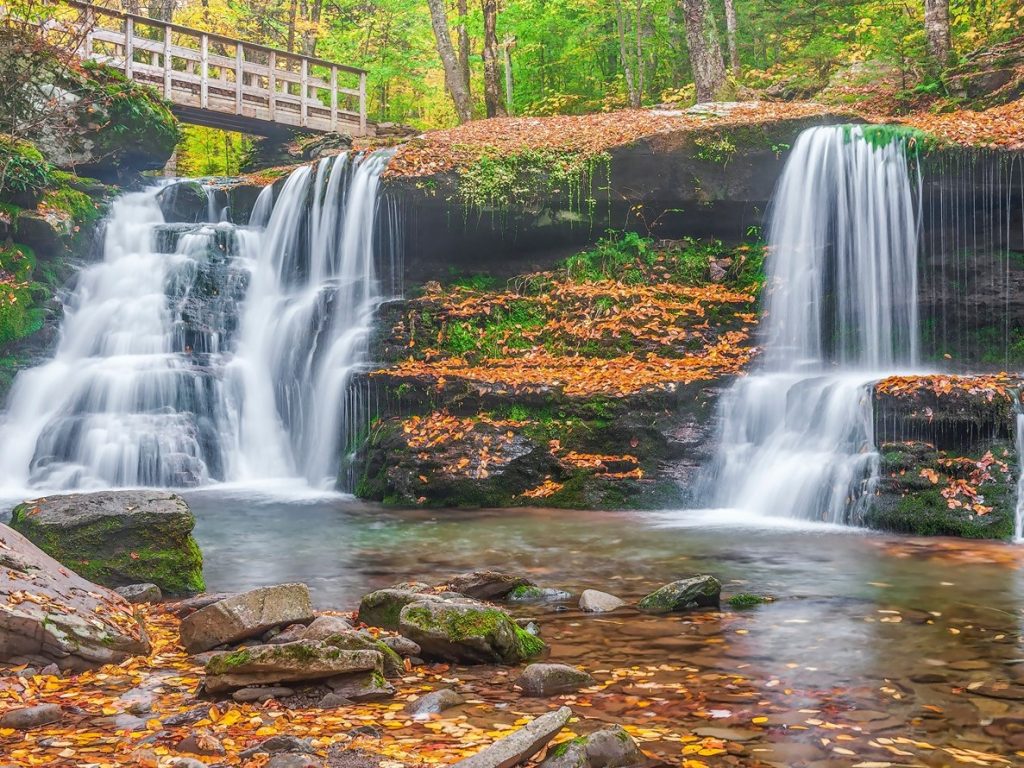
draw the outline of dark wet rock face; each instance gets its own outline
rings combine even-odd
[[[110,663],[118,663],[134,655],[144,655],[150,652],[150,644],[143,627],[134,616],[130,605],[117,594],[87,581],[63,566],[20,534],[0,524],[0,601],[8,607],[0,613],[0,662],[20,657],[42,660],[43,664],[55,663],[62,669],[79,671]],[[14,594],[29,591],[41,601],[14,599]]]
[[[145,583],[155,584],[164,593],[171,595],[188,595],[204,590],[201,553],[191,533],[196,521],[184,500],[172,493],[157,491],[116,491],[40,498],[17,506],[12,513],[11,525],[56,559],[90,579],[109,587],[119,587]]]

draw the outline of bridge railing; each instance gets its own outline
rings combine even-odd
[[[77,26],[80,58],[101,61],[123,70],[128,78],[155,86],[170,101],[180,107],[232,115],[286,126],[321,131],[345,130],[358,136],[367,134],[366,70],[98,6],[76,0],[59,0],[52,5],[74,10],[72,18],[56,16],[50,23],[66,28],[68,24]]]

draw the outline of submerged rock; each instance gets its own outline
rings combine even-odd
[[[638,608],[645,612],[659,614],[682,611],[703,607],[717,608],[720,604],[721,583],[711,575],[700,575],[670,583],[643,598],[638,604]]]
[[[216,602],[192,613],[182,620],[180,630],[182,642],[189,653],[199,653],[227,643],[232,643],[259,636],[271,628],[297,623],[313,622],[314,616],[308,589],[305,584],[285,584],[276,586],[260,588]]]
[[[547,649],[543,642],[519,627],[506,612],[479,602],[467,599],[428,599],[408,604],[401,611],[399,625],[401,634],[417,643],[425,656],[463,663],[494,663],[517,664],[541,655]]]
[[[202,555],[192,535],[195,519],[184,500],[176,494],[164,491],[114,491],[40,498],[18,505],[12,512],[11,527],[20,532],[57,560],[95,582],[112,588],[143,583],[154,583],[166,595],[190,595],[203,591]]]
[[[437,586],[478,600],[499,600],[508,596],[520,587],[537,587],[534,583],[525,577],[492,571],[473,571],[456,576],[445,583]]]
[[[19,708],[8,711],[0,718],[0,727],[18,730],[25,730],[60,721],[63,715],[62,708],[56,704],[41,704],[41,705]]]
[[[579,605],[580,609],[587,612],[609,612],[626,605],[625,601],[611,594],[595,590],[588,589],[581,594]]]
[[[82,670],[110,663],[118,663],[134,655],[144,655],[150,653],[150,643],[143,627],[126,601],[114,592],[93,584],[67,569],[20,534],[4,525],[0,525],[0,605],[7,606],[0,614],[0,662],[19,656],[45,663],[56,663],[61,669]],[[23,593],[29,593],[35,599],[23,600]]]
[[[440,689],[423,695],[406,705],[406,711],[416,719],[424,719],[432,714],[437,714],[464,703],[465,699],[458,693],[450,689]]]
[[[572,715],[570,707],[562,707],[556,711],[539,716],[522,728],[486,747],[478,753],[454,763],[452,768],[509,768],[526,762],[541,751],[568,722]]]
[[[220,654],[210,659],[206,666],[205,689],[214,694],[242,688],[330,678],[357,672],[375,672],[380,676],[383,660],[380,652],[363,650],[348,651],[326,643],[311,641],[299,641],[283,645],[260,645]]]
[[[595,684],[594,678],[587,673],[572,666],[563,664],[545,663],[537,663],[527,666],[523,673],[516,682],[525,696],[545,698],[563,694],[571,693]]]
[[[569,600],[572,596],[570,592],[554,588],[545,588],[529,585],[521,585],[512,590],[506,597],[507,601],[513,603],[533,603],[560,602]]]

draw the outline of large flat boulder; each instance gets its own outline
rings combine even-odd
[[[400,611],[399,632],[420,646],[425,657],[464,663],[484,663],[517,664],[539,656],[547,649],[543,641],[520,628],[508,614],[501,610],[473,600],[458,598],[441,600],[428,598],[407,605]]]
[[[237,642],[259,636],[271,629],[292,624],[304,624],[312,622],[315,618],[308,589],[305,584],[285,584],[256,589],[213,603],[183,618],[180,627],[181,640],[188,653],[200,653],[224,644]]]
[[[195,519],[183,498],[166,491],[113,491],[48,497],[27,501],[13,509],[11,526],[57,560],[95,582],[112,588],[144,583],[156,584],[165,595],[189,595],[203,591],[202,554],[192,535]]]
[[[79,671],[110,663],[118,663],[134,655],[147,655],[150,651],[150,643],[143,626],[136,618],[129,603],[115,592],[93,584],[64,567],[19,533],[0,523],[0,662],[21,658],[57,664],[61,669]]]
[[[376,651],[361,650],[351,651],[342,649],[324,642],[300,640],[292,643],[277,645],[260,645],[216,655],[207,662],[205,684],[207,691],[214,694],[259,685],[272,685],[338,677],[358,673],[374,673],[382,678],[382,655]]]
[[[659,614],[685,611],[697,608],[718,608],[720,604],[721,583],[714,577],[709,575],[699,575],[669,583],[643,598],[638,605],[639,609],[648,613]]]

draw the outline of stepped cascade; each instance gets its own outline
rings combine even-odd
[[[54,359],[17,376],[0,427],[0,477],[8,488],[50,490],[128,486],[195,486],[217,481],[301,480],[315,487],[334,487],[353,436],[360,432],[363,409],[351,377],[364,363],[373,310],[397,282],[397,209],[380,195],[379,179],[390,155],[378,152],[365,158],[345,153],[296,170],[280,186],[263,189],[247,227],[230,224],[212,202],[205,224],[166,223],[159,204],[160,187],[127,194],[115,201],[106,228],[102,260],[84,267],[70,293]]]
[[[758,370],[737,382],[722,400],[719,452],[705,479],[706,495],[716,506],[741,508],[757,514],[841,523],[856,521],[868,500],[878,469],[870,394],[866,384],[899,367],[906,369],[917,365],[918,321],[916,268],[921,177],[909,166],[905,142],[893,137],[880,141],[860,127],[839,126],[813,128],[800,135],[778,185],[768,224],[769,262],[764,328],[764,354]]]

